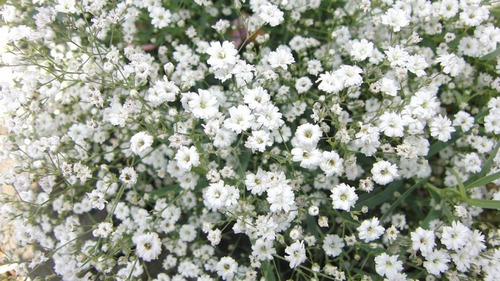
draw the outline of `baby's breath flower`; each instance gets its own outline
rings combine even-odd
[[[259,17],[266,23],[273,27],[278,25],[284,20],[284,16],[283,18],[284,13],[278,9],[278,7],[270,3],[266,3],[266,4],[259,6],[260,10]]]
[[[367,243],[375,240],[379,238],[384,232],[385,231],[383,227],[379,225],[379,219],[375,217],[370,220],[366,220],[362,222],[360,226],[357,229],[359,234],[358,234],[360,239],[365,241]]]
[[[349,211],[355,204],[358,198],[354,188],[344,183],[341,183],[333,188],[332,191],[331,197],[333,201],[333,208],[336,209],[343,209],[341,210]]]
[[[294,268],[301,264],[302,263],[307,259],[304,245],[304,241],[300,241],[298,240],[286,247],[285,252],[288,255],[285,255],[285,259],[289,262],[290,268]]]
[[[147,262],[153,260],[157,259],[161,252],[161,242],[157,233],[153,232],[137,234],[133,237],[133,241],[137,248],[136,251],[138,256]]]

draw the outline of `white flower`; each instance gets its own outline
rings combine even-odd
[[[439,109],[440,104],[437,98],[435,93],[429,90],[423,89],[418,91],[411,97],[409,106],[412,116],[414,116],[419,120],[426,120],[436,115]]]
[[[183,224],[178,231],[180,240],[187,242],[192,242],[197,236],[197,232],[196,227],[190,224]]]
[[[390,63],[391,67],[401,67],[405,66],[407,61],[409,57],[409,53],[402,48],[398,45],[397,45],[393,47],[389,47],[387,51],[385,51],[387,58]]]
[[[405,65],[407,70],[413,73],[418,77],[424,76],[427,73],[423,70],[429,66],[424,57],[420,55],[412,55],[408,57]]]
[[[390,96],[396,96],[400,87],[398,83],[395,79],[384,77],[378,81],[376,82],[380,83],[380,91]]]
[[[398,256],[396,255],[389,256],[388,254],[384,253],[383,253],[375,257],[375,268],[377,273],[381,276],[386,276],[390,278],[398,273],[403,270],[403,264],[402,262],[397,260]]]
[[[400,31],[402,27],[408,26],[410,22],[410,20],[409,16],[407,12],[401,9],[397,8],[390,8],[382,17],[382,24],[390,26],[393,30],[394,32],[398,32]]]
[[[371,57],[373,53],[373,49],[374,47],[373,43],[366,40],[367,39],[363,39],[360,41],[356,40],[351,44],[350,49],[350,54],[353,58],[354,60],[358,61],[362,61],[369,57]]]
[[[252,126],[252,121],[254,120],[254,116],[251,114],[251,110],[246,106],[242,105],[237,106],[239,107],[232,107],[228,109],[230,117],[224,121],[224,127],[228,129],[233,131],[238,134],[245,130],[246,130]]]
[[[466,248],[462,248],[462,249],[458,251],[455,253],[451,254],[451,257],[453,262],[456,266],[458,271],[465,272],[469,270],[471,266],[471,262],[473,261],[474,256],[472,256]]]
[[[153,142],[153,137],[148,134],[148,133],[143,131],[143,132],[136,133],[130,140],[131,145],[130,147],[131,151],[137,155],[141,155],[142,154],[149,148],[150,148]]]
[[[151,23],[152,23],[154,27],[160,29],[167,26],[171,23],[172,20],[172,16],[170,11],[160,6],[154,6],[150,12]]]
[[[252,152],[258,151],[260,152],[264,152],[266,146],[270,146],[273,143],[268,132],[263,130],[259,130],[255,131],[252,131],[252,135],[249,137],[245,143],[245,147],[252,149]]]
[[[287,66],[295,62],[295,60],[293,56],[289,47],[282,45],[281,45],[274,51],[268,54],[268,61],[272,68],[276,68],[280,67],[284,70],[287,70]]]
[[[206,62],[211,65],[214,69],[226,69],[236,64],[238,52],[235,47],[233,42],[225,41],[221,44],[220,42],[211,42],[209,48],[207,48],[206,53],[211,56]]]
[[[246,89],[244,92],[244,102],[248,105],[250,109],[255,109],[260,107],[266,104],[270,101],[270,97],[266,89],[265,89],[260,86],[259,86],[252,89]]]
[[[196,265],[191,261],[187,259],[180,262],[177,269],[178,269],[178,273],[182,276],[186,278],[194,278],[199,276],[200,272],[198,265]],[[154,281],[165,281],[165,280],[151,280]],[[166,280],[167,281],[170,281],[170,279]]]
[[[221,129],[217,131],[213,141],[214,146],[218,148],[224,148],[228,147],[237,139],[237,135],[233,132],[229,130],[225,129]]]
[[[437,2],[438,6],[437,9],[437,13],[438,11],[439,15],[447,19],[454,17],[458,12],[459,8],[459,4],[457,0],[442,0],[441,2]]]
[[[109,235],[113,230],[113,226],[111,223],[107,222],[102,222],[98,224],[96,229],[93,230],[93,236],[98,237],[107,238]]]
[[[319,213],[319,207],[315,205],[313,205],[309,207],[308,210],[308,214],[312,216],[317,216]]]
[[[295,136],[296,139],[298,143],[298,146],[304,148],[315,148],[320,139],[322,135],[322,133],[321,129],[319,125],[307,123],[299,126],[296,131]]]
[[[344,241],[342,238],[335,234],[330,234],[326,235],[323,241],[323,247],[322,247],[325,252],[325,254],[331,257],[335,257],[339,255],[342,251],[342,249],[345,245]]]
[[[375,217],[371,218],[373,219],[368,220],[364,220],[361,224],[357,229],[358,233],[360,239],[367,243],[375,240],[379,238],[384,232],[384,227],[380,226],[379,223],[379,219]]]
[[[161,247],[162,243],[157,233],[153,232],[149,232],[147,233],[135,234],[132,238],[133,243],[136,245],[136,252],[138,256],[142,259],[147,262],[157,259],[161,252]]]
[[[436,138],[441,141],[445,142],[452,138],[451,137],[451,132],[455,132],[455,128],[452,127],[452,123],[450,119],[441,115],[438,116],[433,118],[432,118],[429,125],[430,129],[430,132],[431,136]]]
[[[344,160],[334,151],[324,151],[322,155],[322,158],[320,164],[320,168],[324,171],[326,176],[329,177],[335,175],[341,175],[343,171],[343,164]]]
[[[468,244],[467,242],[467,246],[462,249],[466,249],[470,255],[474,257],[478,255],[484,250],[486,249],[485,241],[485,237],[484,236],[480,231],[476,229],[473,232],[469,237]]]
[[[473,152],[465,155],[465,156],[461,161],[466,172],[475,173],[477,173],[481,171],[482,167],[482,162],[480,157],[477,153]]]
[[[429,273],[434,275],[438,275],[444,272],[448,269],[448,265],[447,265],[450,261],[450,257],[449,253],[445,250],[433,250],[435,251],[429,253],[425,258],[426,260],[423,264]]]
[[[120,180],[129,186],[130,186],[134,185],[137,181],[138,176],[136,172],[133,167],[125,167],[122,171],[119,178]]]
[[[465,246],[469,239],[472,234],[471,230],[458,221],[453,221],[451,227],[447,226],[443,227],[443,232],[441,236],[441,242],[450,250],[459,250]]]
[[[274,241],[276,238],[276,234],[279,225],[275,222],[271,214],[269,214],[265,216],[259,215],[255,221],[255,227],[254,225],[255,235],[257,237],[262,238],[269,241]]]
[[[192,146],[188,148],[184,146],[181,146],[175,156],[175,159],[179,168],[185,171],[190,171],[192,167],[196,167],[200,164],[199,155],[195,147],[193,146]]]
[[[318,89],[324,91],[328,93],[337,93],[341,91],[344,87],[344,81],[345,77],[344,77],[340,74],[341,73],[328,71],[320,75],[316,82],[320,82],[319,86],[318,84]]]
[[[257,119],[256,118],[257,123],[262,125],[269,130],[275,130],[282,126],[285,122],[281,119],[282,115],[279,111],[279,108],[272,104],[273,103],[268,103],[266,104],[261,106],[256,109],[256,113]]]
[[[454,77],[461,73],[461,72],[464,68],[466,63],[464,59],[455,55],[456,54],[443,54],[436,59],[436,62],[440,63],[443,68],[443,72],[447,74],[449,74]]]
[[[295,209],[295,197],[291,187],[285,184],[280,184],[267,190],[267,201],[271,204],[270,208],[271,212],[276,212],[283,211],[288,212]]]
[[[301,94],[306,92],[311,88],[313,84],[309,78],[307,77],[302,77],[298,79],[297,78],[295,85],[295,87],[298,93]]]
[[[209,242],[210,240],[210,244],[212,244],[212,246],[216,246],[219,245],[221,239],[222,231],[219,231],[221,230],[217,228],[215,229],[211,229],[208,231],[207,238]]]
[[[374,164],[371,170],[372,176],[373,182],[374,180],[377,184],[384,185],[385,185],[391,182],[397,177],[399,176],[397,172],[397,167],[396,165],[384,160],[382,160]]]
[[[419,227],[413,232],[411,232],[412,247],[414,251],[418,251],[419,250],[421,251],[423,256],[425,256],[432,251],[435,245],[435,237],[434,232],[430,230],[426,230],[420,227]]]
[[[226,32],[227,28],[229,28],[231,25],[230,21],[224,19],[220,19],[216,22],[217,23],[211,26],[211,27],[215,29],[217,32],[222,34]]]
[[[290,268],[294,268],[301,264],[302,263],[307,259],[306,254],[306,253],[303,241],[296,240],[293,244],[292,244],[288,246],[285,248],[285,253],[288,255],[285,255],[285,259],[289,262]]]
[[[273,27],[279,25],[284,19],[283,15],[285,14],[282,11],[278,9],[278,7],[270,3],[265,3],[267,4],[259,6],[260,10],[259,17],[266,23]]]
[[[465,132],[469,131],[473,126],[474,124],[475,119],[468,113],[464,111],[460,111],[454,115],[453,126],[460,126],[462,131]]]
[[[229,191],[222,180],[216,183],[211,183],[206,189],[203,194],[204,203],[206,207],[210,209],[215,211],[225,206],[227,200],[229,196]]]
[[[273,255],[276,254],[276,250],[273,246],[273,242],[272,240],[259,238],[255,242],[253,246],[252,244],[252,256],[255,256],[257,259],[262,261],[267,260],[271,260],[273,259]]]
[[[363,80],[361,75],[360,75],[363,71],[361,68],[355,65],[354,66],[346,65],[341,65],[339,70],[337,71],[339,75],[344,82],[344,87],[358,86],[361,85]]]
[[[309,149],[305,149],[298,147],[291,149],[292,159],[292,161],[297,162],[301,161],[300,162],[300,166],[303,168],[310,169],[314,169],[320,164],[322,155],[320,151],[319,150],[315,148]]]
[[[404,127],[405,123],[400,115],[394,112],[389,111],[385,111],[379,118],[379,122],[380,122],[378,126],[379,130],[389,137],[403,137],[404,135]]]
[[[156,107],[165,102],[171,102],[175,101],[177,95],[181,90],[176,86],[174,82],[168,80],[167,76],[163,76],[163,80],[158,80],[154,82],[153,87],[149,88],[147,94],[145,98],[151,106]]]
[[[312,75],[315,76],[317,76],[321,71],[322,73],[323,69],[320,61],[316,59],[312,59],[307,62],[307,72]]]
[[[98,190],[94,189],[91,193],[87,193],[88,198],[89,197],[92,207],[92,208],[96,208],[100,210],[104,209],[105,205],[106,202],[108,201],[104,200],[104,193]]]
[[[236,272],[238,268],[238,264],[237,263],[233,258],[227,256],[222,258],[221,258],[219,262],[217,263],[215,268],[217,272],[218,275],[222,277],[223,280],[232,280],[232,279]]]
[[[214,94],[207,90],[198,90],[199,94],[194,93],[190,97],[188,104],[190,109],[195,117],[200,118],[206,120],[211,118],[218,113],[218,103],[217,99]]]
[[[247,173],[245,180],[245,184],[247,189],[248,190],[253,194],[260,195],[265,191],[267,187],[266,183],[267,179],[267,172],[263,170],[259,167],[256,174],[251,173]]]
[[[485,131],[489,133],[493,132],[495,134],[500,134],[500,110],[496,109],[497,110],[490,110],[490,112],[484,119],[484,123]]]
[[[332,203],[334,209],[339,209],[343,210],[348,211],[354,206],[358,198],[357,194],[355,192],[355,188],[348,185],[344,183],[341,183],[333,187],[331,197],[333,201]]]

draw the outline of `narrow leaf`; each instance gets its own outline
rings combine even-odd
[[[464,186],[468,186],[473,182],[478,180],[486,175],[489,171],[492,165],[500,147],[500,142],[498,142],[495,147],[490,154],[489,158],[487,160],[484,164],[481,171],[478,173],[472,176],[466,181],[464,182]]]
[[[380,221],[384,221],[394,210],[397,206],[401,204],[414,190],[421,185],[426,181],[427,181],[427,177],[426,179],[421,180],[412,186],[397,199],[384,214],[380,220]]]
[[[500,55],[500,47],[498,48],[494,51],[488,54],[487,54],[480,58],[480,60],[486,61],[487,60],[495,59],[496,57]]]
[[[493,209],[500,210],[500,200],[496,200],[476,199],[472,199],[468,198],[464,200],[463,201],[463,202],[469,205],[480,207],[486,209]]]
[[[466,198],[466,191],[462,180],[458,174],[454,169],[450,168],[446,168],[449,172],[453,174],[457,180],[460,193],[463,198]]]
[[[429,212],[426,217],[421,224],[422,227],[426,229],[428,229],[431,221],[440,217],[441,211],[436,210],[435,208],[431,208]]]
[[[272,266],[270,261],[266,261],[262,263],[263,272],[265,279],[266,280],[273,281],[277,280],[275,278],[274,271],[274,267]]]
[[[361,209],[362,206],[366,206],[370,208],[376,207],[377,206],[385,202],[388,202],[392,197],[393,199],[393,193],[400,187],[402,182],[400,181],[395,181],[390,184],[386,187],[380,192],[376,194],[366,194],[360,197],[360,200],[356,203],[357,209]]]
[[[481,176],[484,176],[490,169],[498,152],[500,148],[500,142],[498,142],[493,150],[490,155],[490,156],[485,163],[480,173]]]
[[[447,203],[444,201],[442,201],[441,204],[442,211],[444,215],[448,218],[448,220],[452,221],[454,217],[449,208],[448,207]]]
[[[428,153],[427,158],[429,158],[434,155],[438,153],[438,152],[452,144],[458,140],[462,133],[460,129],[457,129],[457,131],[453,133],[452,132],[451,139],[446,142],[438,141],[437,141],[431,145]]]
[[[500,172],[498,172],[484,177],[468,184],[468,185],[464,187],[467,189],[485,185],[491,182],[500,178]]]
[[[159,189],[153,191],[149,193],[152,195],[162,195],[172,191],[176,193],[180,191],[182,188],[178,185],[169,185],[169,186]]]

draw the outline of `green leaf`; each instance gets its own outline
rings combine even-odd
[[[466,198],[466,191],[462,180],[459,175],[454,169],[450,168],[446,168],[446,170],[447,170],[454,175],[457,180],[460,194],[463,197],[461,198]]]
[[[314,217],[308,215],[306,218],[306,223],[308,232],[312,234],[316,237],[320,237],[318,230],[318,225]]]
[[[484,177],[472,182],[465,186],[466,189],[477,187],[479,186],[483,186],[491,182],[500,178],[500,172],[498,172]]]
[[[172,191],[176,193],[181,191],[183,189],[179,186],[181,185],[169,185],[169,186],[159,189],[155,190],[149,193],[152,195],[163,195],[167,193]]]
[[[478,120],[484,117],[489,114],[489,109],[485,109],[487,110],[484,110],[475,115],[475,119]]]
[[[237,156],[239,161],[240,161],[240,165],[238,167],[236,172],[241,176],[244,177],[247,171],[248,166],[252,155],[253,154],[249,151],[245,151],[245,152]]]
[[[498,142],[494,149],[491,153],[489,158],[488,159],[485,163],[480,173],[481,176],[484,176],[490,169],[498,152],[500,148],[500,142]]]
[[[393,196],[394,192],[400,188],[402,183],[402,181],[394,181],[386,187],[380,192],[376,194],[365,194],[361,196],[360,195],[360,199],[356,205],[357,209],[361,209],[362,206],[366,206],[370,208],[373,208],[385,202],[391,201],[389,200],[393,198]]]
[[[460,129],[456,129],[458,130],[451,134],[451,139],[446,142],[438,141],[431,145],[428,153],[427,158],[428,159],[432,156],[438,153],[438,152],[452,144],[458,140],[462,133]]]
[[[274,268],[271,264],[271,261],[267,261],[260,263],[262,264],[263,274],[266,281],[275,281]]]
[[[480,58],[480,60],[486,61],[489,60],[495,59],[496,57],[500,55],[500,48],[499,46],[496,50],[488,54],[487,54]]]
[[[441,202],[441,207],[444,215],[448,218],[448,220],[452,221],[454,218],[453,214],[452,213],[448,207],[447,203],[444,201]]]
[[[491,167],[497,154],[499,149],[500,149],[500,143],[499,141],[491,153],[489,157],[483,166],[481,171],[477,174],[474,175],[464,182],[464,187],[465,185],[467,189],[468,187],[471,183],[481,179],[482,178],[487,174]]]
[[[457,101],[457,104],[462,104],[464,101],[464,99],[462,95],[457,91],[453,91],[455,97]]]
[[[421,225],[424,229],[428,229],[431,221],[440,217],[441,211],[434,209],[436,208],[431,208],[431,209],[421,224]]]
[[[468,199],[463,200],[463,202],[469,205],[480,207],[486,209],[493,209],[500,210],[500,200],[492,200],[480,199],[476,199],[466,198]]]
[[[380,221],[382,221],[382,222],[393,212],[395,208],[403,202],[414,190],[428,180],[428,178],[421,180],[412,186],[397,199],[384,214],[381,218]]]
[[[206,169],[199,166],[197,167],[192,167],[191,170],[193,172],[200,175],[206,175],[208,171]]]

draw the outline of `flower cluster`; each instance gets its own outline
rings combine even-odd
[[[0,136],[0,160],[7,164],[0,177],[4,192],[0,195],[1,263],[15,265],[15,274],[29,278],[58,278],[65,280],[413,280],[445,278],[449,280],[497,280],[500,275],[500,229],[495,223],[500,204],[500,107],[499,8],[477,0],[360,0],[248,0],[214,1],[210,0],[26,1],[6,0],[0,7],[0,117],[5,133]]]

